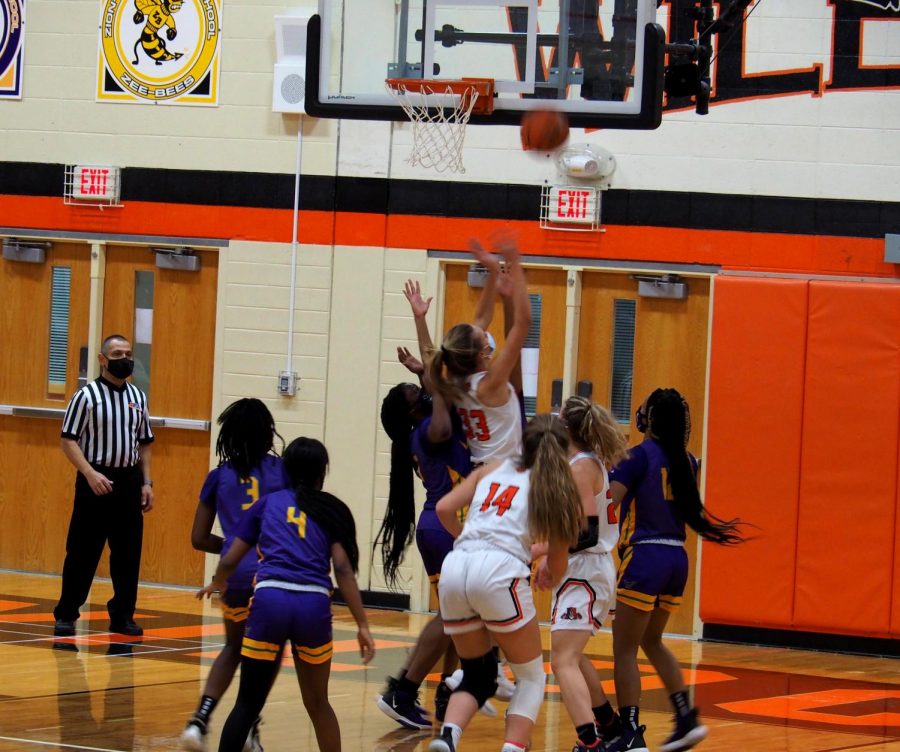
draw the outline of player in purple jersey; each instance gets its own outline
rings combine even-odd
[[[706,540],[723,545],[737,544],[745,540],[739,531],[741,520],[721,520],[703,508],[696,480],[697,461],[686,449],[690,433],[690,415],[687,401],[674,389],[656,389],[640,407],[636,416],[636,428],[647,436],[642,443],[630,450],[630,457],[616,466],[609,480],[614,502],[621,502],[619,552],[621,561],[618,576],[616,617],[613,626],[615,689],[624,728],[622,735],[603,747],[604,752],[639,752],[647,750],[638,716],[641,685],[636,653],[642,648],[666,687],[675,710],[675,729],[660,749],[664,752],[675,752],[693,747],[707,736],[708,729],[699,722],[697,709],[691,705],[678,661],[661,640],[669,615],[680,605],[688,573],[688,561],[684,547],[686,523]]]
[[[303,437],[291,441],[284,454],[284,463],[293,488],[264,496],[246,512],[239,523],[231,549],[220,561],[211,584],[197,593],[198,599],[218,591],[227,592],[228,580],[243,556],[255,546],[259,550],[260,562],[241,653],[241,675],[237,701],[223,728],[219,752],[239,752],[268,695],[279,668],[284,643],[291,641],[302,700],[313,725],[320,752],[341,752],[340,725],[327,697],[332,655],[331,574],[332,564],[337,584],[359,629],[357,637],[363,664],[369,664],[375,650],[355,575],[359,558],[354,519],[347,505],[322,489],[328,463],[327,449],[317,440]]]
[[[439,394],[431,398],[423,388],[407,382],[392,388],[382,403],[381,418],[384,430],[392,440],[390,482],[387,509],[375,543],[381,544],[383,569],[388,586],[395,586],[398,567],[414,533],[417,545],[431,583],[437,589],[442,562],[453,547],[453,539],[440,522],[435,511],[436,502],[471,471],[469,452],[458,416],[450,410]],[[418,691],[426,675],[443,655],[444,661],[441,683],[436,690],[436,715],[441,721],[450,692],[444,681],[455,667],[457,659],[439,612],[421,632],[408,663],[398,679],[389,680],[387,690],[377,698],[378,708],[406,728],[431,728],[431,721],[417,706]],[[426,493],[426,500],[417,525],[415,521],[413,470],[422,480]],[[425,367],[404,348],[398,348],[398,356],[410,370],[423,376]]]
[[[242,514],[262,496],[290,486],[281,458],[273,454],[275,437],[281,438],[276,430],[273,417],[263,402],[257,399],[244,398],[229,405],[217,419],[220,430],[216,445],[219,465],[209,473],[202,487],[191,534],[192,545],[197,550],[225,555],[233,543],[235,531]],[[256,553],[250,552],[242,558],[228,582],[228,588],[222,599],[226,642],[211,668],[197,709],[181,735],[183,749],[201,752],[206,749],[206,737],[211,714],[229,685],[240,662],[240,653],[257,564]],[[248,750],[260,750],[257,724],[254,724],[247,746]],[[212,526],[217,515],[225,538],[212,534]]]

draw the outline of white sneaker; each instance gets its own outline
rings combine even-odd
[[[192,752],[206,752],[207,748],[206,741],[206,734],[196,722],[190,722],[183,731],[180,737],[180,741],[182,749]]]

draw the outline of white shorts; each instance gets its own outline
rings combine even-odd
[[[552,600],[551,631],[564,630],[589,630],[595,635],[609,614],[614,602],[616,591],[616,571],[611,554],[585,553],[577,553],[569,557],[569,566],[559,586],[555,591]]]
[[[522,627],[537,616],[530,584],[530,568],[512,555],[498,550],[472,551],[453,550],[444,560],[441,571],[439,593],[441,613],[446,634],[456,634],[474,631],[483,627],[495,632],[513,632]]]

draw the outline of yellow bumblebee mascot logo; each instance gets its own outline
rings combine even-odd
[[[103,12],[100,25],[100,59],[98,69],[98,100],[112,101],[216,105],[217,101],[221,7],[223,0],[103,0]]]

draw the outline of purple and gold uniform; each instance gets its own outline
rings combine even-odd
[[[235,535],[258,549],[260,560],[255,589],[241,652],[243,656],[258,660],[275,661],[284,643],[290,640],[297,658],[308,663],[324,663],[332,658],[331,594],[333,589],[331,577],[331,537],[299,507],[294,490],[283,490],[264,497],[251,507],[241,519]]]
[[[217,514],[223,531],[224,541],[221,556],[225,555],[233,543],[236,527],[245,510],[253,506],[260,497],[288,487],[289,483],[281,458],[267,454],[260,464],[252,470],[249,477],[242,478],[228,462],[214,469],[208,474],[200,493],[200,501]],[[225,618],[235,622],[246,621],[254,579],[257,569],[257,555],[252,551],[243,557],[237,568],[228,580],[228,587],[223,597]]]
[[[672,612],[680,605],[688,574],[688,561],[684,546],[686,536],[685,525],[674,504],[668,477],[668,460],[662,447],[653,438],[648,438],[630,450],[630,456],[617,465],[610,475],[610,481],[619,483],[627,489],[620,509],[619,564],[617,595],[618,600],[640,610],[649,611],[657,607]],[[697,469],[696,459],[689,455],[693,470]]]
[[[426,499],[416,527],[416,542],[431,584],[437,586],[443,560],[453,548],[454,540],[441,523],[435,511],[437,502],[471,472],[471,462],[468,448],[457,415],[450,413],[453,430],[451,438],[444,442],[433,444],[427,438],[428,429],[431,423],[431,417],[425,418],[413,431],[410,440],[418,474],[426,490]]]

